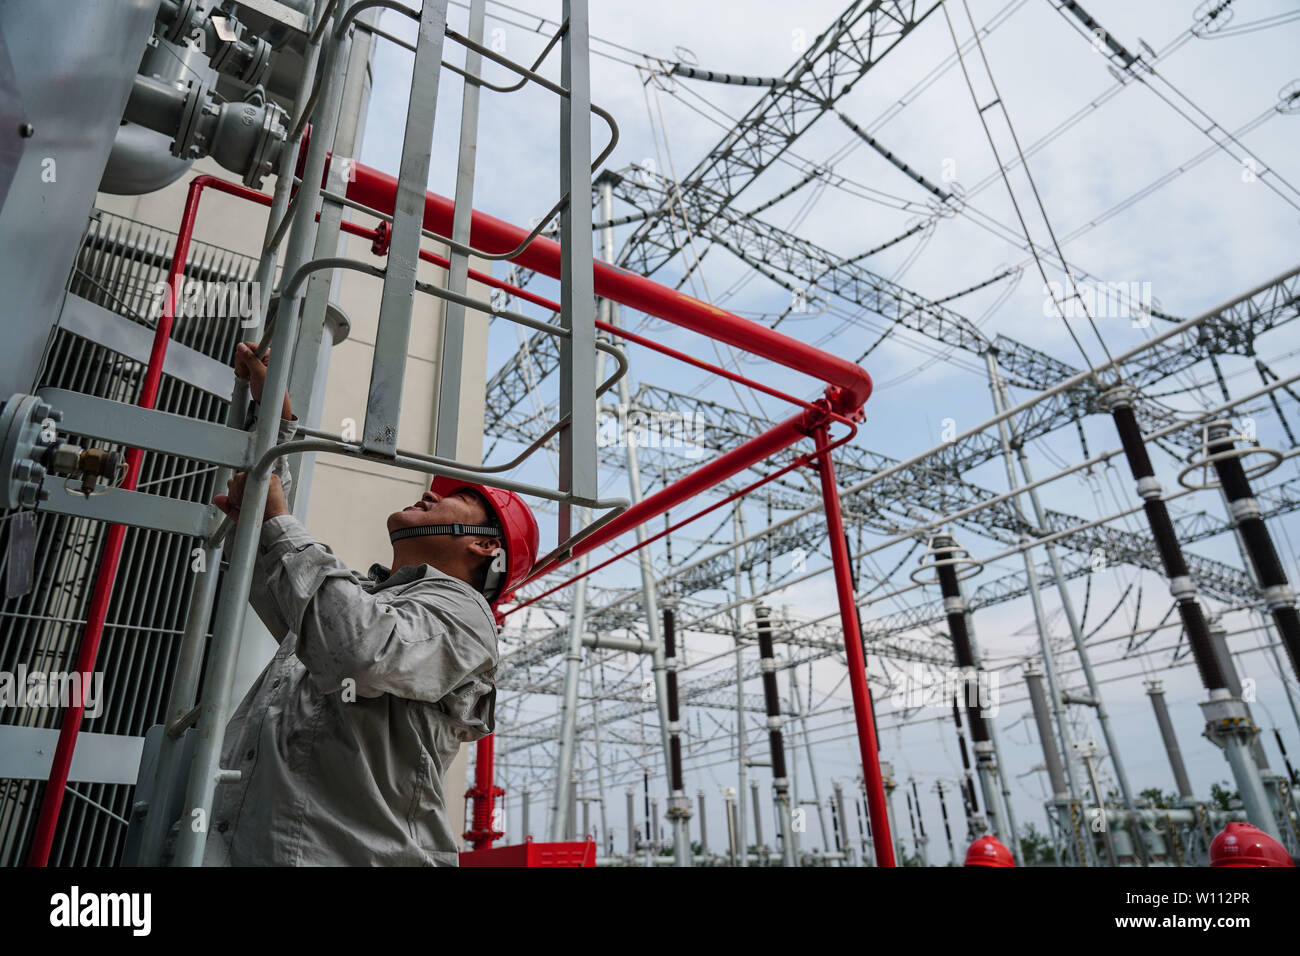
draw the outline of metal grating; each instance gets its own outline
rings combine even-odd
[[[189,561],[193,540],[176,534],[128,528],[96,668],[104,674],[102,714],[83,723],[84,731],[139,736],[162,719],[193,584]],[[30,594],[0,603],[0,671],[71,670],[75,664],[106,527],[103,523],[39,512],[34,586]],[[97,210],[90,220],[68,286],[70,292],[98,304],[129,321],[153,327],[151,314],[156,285],[166,278],[176,234]],[[49,864],[61,866],[105,866],[118,862],[133,785],[73,783],[64,803]],[[43,360],[37,385],[59,387],[125,402],[136,402],[144,365],[56,327]],[[0,866],[21,865],[25,860],[45,781],[0,780]],[[190,501],[210,501],[215,468],[207,463],[159,454],[145,454],[138,490]],[[257,260],[200,241],[191,243],[186,278],[216,282],[253,280]],[[211,357],[229,362],[240,328],[237,318],[178,319],[171,338]],[[185,382],[164,375],[156,408],[210,422],[224,422],[228,403]],[[0,723],[58,729],[62,711],[55,706],[0,710]],[[0,575],[4,574],[8,523],[0,515]]]

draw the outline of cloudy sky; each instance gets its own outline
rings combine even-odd
[[[1300,80],[1294,55],[1300,36],[1294,1],[1238,0],[1220,36],[1190,34],[1200,4],[1186,0],[1092,0],[1086,8],[1122,45],[1156,63],[1147,83],[1117,81],[1104,54],[1047,0],[969,0],[989,65],[1056,236],[1075,272],[1096,282],[1133,284],[1169,315],[1191,317],[1295,266],[1300,210],[1300,114],[1276,110],[1280,93]],[[1011,276],[948,304],[986,332],[1015,338],[1077,368],[1103,360],[1103,347],[1086,323],[1075,323],[1083,353],[1049,303],[961,70],[943,9],[938,9],[838,102],[837,108],[928,181],[966,197],[955,214],[936,215],[932,195],[863,143],[834,113],[822,117],[739,197],[736,209],[750,210],[798,182],[813,163],[828,174],[761,212],[761,218],[842,257],[857,256],[925,221],[927,228],[861,264],[931,299],[941,299],[1011,269]],[[781,76],[846,6],[844,0],[715,2],[596,0],[591,9],[593,99],[617,117],[620,138],[609,168],[644,167],[682,179],[763,94],[754,89],[663,76],[675,61],[733,74]],[[1142,683],[1144,675],[1163,678],[1193,783],[1201,794],[1230,775],[1221,755],[1201,736],[1203,691],[1173,628],[1156,633],[1143,652],[1124,657],[1127,632],[1159,623],[1171,606],[1166,587],[1156,575],[1117,565],[1091,576],[1086,629],[1096,629],[1094,659],[1134,788],[1174,789]],[[856,444],[897,459],[940,443],[945,423],[963,431],[993,414],[982,358],[910,332],[894,332],[863,362],[877,384]],[[524,226],[547,210],[559,195],[559,108],[551,93],[532,89],[482,97],[474,207]],[[983,652],[1000,677],[1004,702],[997,722],[1019,823],[1042,827],[1046,781],[1021,679],[1022,662],[1039,652],[1031,605],[1020,599],[983,610],[973,623]],[[946,862],[934,785],[961,773],[954,734],[938,709],[901,715],[892,702],[880,700],[881,748],[900,780],[917,779],[934,861]],[[822,793],[860,773],[843,664],[829,658],[813,668],[815,760]],[[1257,617],[1236,611],[1225,618],[1242,675],[1257,681],[1257,714],[1274,768],[1283,762],[1271,735],[1276,726],[1296,760],[1300,734]],[[790,306],[790,293],[714,247],[682,289],[749,318],[769,321]],[[362,160],[393,172],[397,170],[412,56],[381,43]],[[709,793],[711,843],[723,842],[718,788],[736,783],[732,713],[690,714],[688,787]],[[782,323],[786,333],[853,359],[885,330],[879,316],[834,298]],[[631,385],[656,384],[776,420],[789,414],[777,400],[745,392],[633,348]],[[559,0],[488,3],[487,42],[513,59],[532,62],[561,18]],[[1092,520],[1136,503],[1128,470],[1118,466],[1063,478],[1042,491],[1047,506]],[[624,324],[805,397],[818,392],[807,378],[724,350],[641,314],[624,312]],[[604,749],[610,820],[623,846],[623,789],[657,764],[652,725],[612,728],[633,743]],[[445,70],[440,87],[430,189],[453,194],[462,83]],[[836,609],[828,572],[767,599],[799,621],[823,617]],[[1205,363],[1151,390],[1176,409],[1199,409],[1222,400]],[[1079,434],[1064,428],[1029,452],[1038,477],[1082,458]],[[506,786],[549,790],[549,747],[510,757]],[[1258,354],[1280,375],[1296,374],[1294,332],[1286,326],[1259,339]],[[1158,331],[1113,314],[1096,320],[1107,349],[1119,353]],[[1022,169],[1008,174],[1034,242],[1050,241]],[[674,537],[675,554],[688,553],[722,526],[718,544],[730,539],[721,511]],[[1292,444],[1267,404],[1250,405],[1262,443],[1287,451]],[[1232,356],[1221,363],[1232,395],[1259,386],[1252,361]],[[1289,515],[1272,523],[1293,582],[1300,520]],[[868,606],[864,619],[938,601],[933,588]],[[907,545],[878,553],[862,569],[864,589],[888,577]],[[517,333],[499,321],[490,334],[490,373],[516,349]],[[1118,446],[1111,422],[1094,416],[1083,427],[1092,454]],[[1234,540],[1222,534],[1189,549],[1241,568]],[[687,662],[701,661],[730,647],[729,639],[688,634]],[[504,712],[518,722],[554,712],[554,698],[506,702]],[[1218,493],[1205,492],[1174,502],[1174,514],[1202,511],[1223,519]],[[700,238],[654,277],[677,283],[707,244]],[[1003,464],[995,460],[964,476],[997,493],[1007,489]],[[980,105],[994,99],[977,50],[964,56]],[[1004,162],[1015,150],[1000,110],[984,113]],[[1057,594],[1044,594],[1053,640],[1069,640]],[[1024,568],[1014,556],[990,564],[970,588]],[[962,0],[946,5],[961,43],[972,35]],[[625,562],[597,580],[602,585],[632,585],[635,570]],[[1074,653],[1060,655],[1066,688],[1083,687]],[[1157,475],[1168,489],[1182,466],[1157,452]],[[1004,548],[965,531],[961,541],[979,556]],[[1101,740],[1095,721],[1079,711],[1073,735]],[[545,482],[555,463],[537,460],[518,475]],[[625,496],[626,476],[609,470],[601,491]],[[596,792],[590,741],[584,751],[584,792]],[[1294,458],[1262,481],[1269,486],[1297,475]],[[896,805],[900,838],[912,848],[901,790]],[[557,283],[538,276],[529,287],[558,299]],[[799,754],[801,799],[812,795],[805,758]],[[411,36],[402,17],[385,14],[384,28]],[[757,504],[745,507],[751,531],[767,519]],[[762,752],[761,721],[753,715],[750,747]],[[1295,400],[1281,397],[1293,430],[1300,426]],[[466,7],[453,3],[450,21],[464,30]],[[881,591],[906,584],[913,559]],[[1076,607],[1085,605],[1085,581],[1070,585]],[[542,72],[559,81],[558,55],[551,54]],[[724,658],[687,671],[692,675],[731,665]],[[554,519],[546,519],[542,547],[554,542]],[[591,135],[597,149],[608,134],[598,120]],[[553,381],[539,390],[538,402],[554,401]],[[1103,787],[1114,786],[1110,763],[1102,761]],[[809,555],[809,568],[826,565],[825,555]],[[635,226],[615,230],[619,247]],[[1146,531],[1131,517],[1119,527]]]

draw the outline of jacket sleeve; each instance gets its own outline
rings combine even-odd
[[[447,715],[470,726],[490,723],[497,652],[495,628],[483,605],[452,579],[428,577],[390,602],[381,600],[362,586],[363,578],[336,558],[327,546],[315,540],[291,515],[264,522],[257,563],[258,586],[282,634],[289,635],[295,653],[322,692],[330,692],[353,682],[358,696],[375,697],[387,693],[406,699],[438,704]]]
[[[272,472],[280,481],[285,499],[289,501],[289,496],[292,485],[292,474],[286,457],[282,455],[276,458],[274,462]],[[280,419],[277,437],[277,444],[282,444],[293,439],[298,426],[298,418],[290,420]]]
[[[261,620],[277,641],[281,641],[287,630],[287,624],[279,613],[264,585],[261,575],[257,574],[250,589],[249,601]],[[274,460],[272,472],[280,480],[283,492],[287,501],[292,484],[292,474],[285,456],[279,456]],[[298,425],[297,418],[290,420],[280,420],[276,444],[282,444],[293,439]],[[264,522],[261,533],[264,542],[268,532],[267,525],[272,522]],[[250,408],[249,428],[255,419],[255,409]]]

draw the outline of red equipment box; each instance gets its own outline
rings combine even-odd
[[[459,853],[459,862],[461,867],[596,867],[596,843],[592,840],[581,842],[534,842],[530,837],[524,844],[473,851],[467,851]]]

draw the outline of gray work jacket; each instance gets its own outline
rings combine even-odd
[[[263,522],[250,602],[279,644],[278,651],[250,689],[227,726],[220,766],[242,773],[238,783],[218,784],[203,865],[458,865],[457,843],[447,820],[443,776],[462,742],[474,741],[494,731],[497,629],[487,601],[471,585],[427,565],[402,567],[380,583],[349,569],[290,515]],[[295,423],[282,423],[280,441],[292,436]],[[275,470],[285,484],[289,473],[280,461]]]

